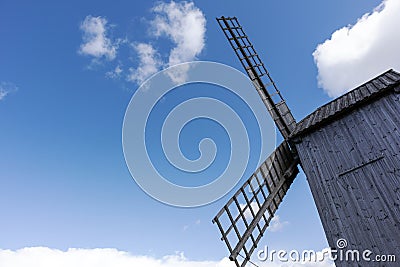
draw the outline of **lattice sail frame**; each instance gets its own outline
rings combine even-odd
[[[234,261],[237,267],[244,267],[250,259],[251,255],[259,242],[275,213],[284,196],[298,173],[298,158],[294,156],[285,140],[266,160],[254,173],[235,194],[214,218],[212,223],[216,223],[222,235],[221,240],[225,241],[230,253],[229,259]]]
[[[243,30],[236,17],[226,17],[222,16],[221,18],[216,18],[225,35],[250,78],[272,117],[283,137],[287,140],[290,135],[293,131],[296,125],[296,122],[280,93],[276,85],[247,36]]]
[[[267,159],[244,184],[213,219],[213,223],[216,223],[222,235],[221,240],[225,241],[230,253],[229,258],[234,261],[237,267],[244,267],[250,260],[252,254],[272,219],[278,207],[297,174],[299,161],[295,150],[290,148],[287,140],[296,127],[296,122],[269,73],[243,30],[236,17],[222,17],[216,19],[238,58],[243,66],[278,128],[285,140]]]

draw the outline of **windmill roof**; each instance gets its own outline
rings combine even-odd
[[[348,113],[355,108],[375,98],[380,96],[385,92],[392,89],[397,85],[400,84],[400,74],[392,69],[387,71],[367,82],[357,87],[345,94],[320,107],[312,113],[307,116],[302,120],[298,122],[294,131],[291,135],[292,138],[308,133],[316,129],[326,123],[328,123],[344,113]]]

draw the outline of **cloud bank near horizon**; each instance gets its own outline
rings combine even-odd
[[[95,248],[91,249],[71,248],[65,251],[44,247],[28,247],[16,250],[12,250],[0,249],[0,266],[5,267],[56,267],[112,267],[116,266],[121,267],[144,266],[149,267],[233,267],[236,265],[226,257],[218,261],[205,260],[201,261],[195,261],[187,259],[182,252],[174,255],[169,255],[159,258],[148,256],[138,255],[134,255],[130,253],[112,248]],[[327,259],[321,262],[288,262],[284,263],[267,261],[263,262],[256,261],[256,264],[260,266],[281,267],[285,266],[298,267],[334,267],[333,263]]]

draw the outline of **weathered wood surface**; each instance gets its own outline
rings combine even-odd
[[[303,169],[306,174],[330,247],[337,248],[336,243],[339,238],[345,238],[348,242],[347,249],[357,249],[361,252],[366,249],[371,250],[374,254],[396,254],[397,263],[355,262],[336,261],[336,266],[400,266],[400,99],[397,88],[370,102],[303,136],[297,138],[296,145]]]

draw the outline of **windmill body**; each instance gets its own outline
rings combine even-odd
[[[389,71],[327,104],[308,116],[298,124],[294,133],[291,138],[294,142],[298,152],[302,168],[305,173],[320,216],[327,239],[330,247],[337,248],[337,239],[345,239],[349,243],[345,249],[362,251],[369,250],[376,254],[395,254],[400,260],[400,115],[400,76],[393,71]],[[353,266],[354,263],[336,262],[336,266]],[[370,263],[370,266],[378,266],[377,263]],[[367,266],[366,262],[361,266]]]
[[[346,250],[357,250],[360,254],[365,250],[372,251],[373,255],[393,255],[400,261],[400,74],[392,70],[386,72],[340,97],[321,107],[301,121],[297,123],[256,51],[236,18],[221,17],[217,20],[248,75],[285,140],[277,148],[243,185],[213,219],[220,231],[230,253],[229,258],[239,267],[247,266],[260,240],[298,172],[298,164],[304,170],[330,247],[335,248],[339,239],[347,240]],[[383,263],[337,259],[335,263],[337,267],[346,266],[397,266],[396,263]]]

